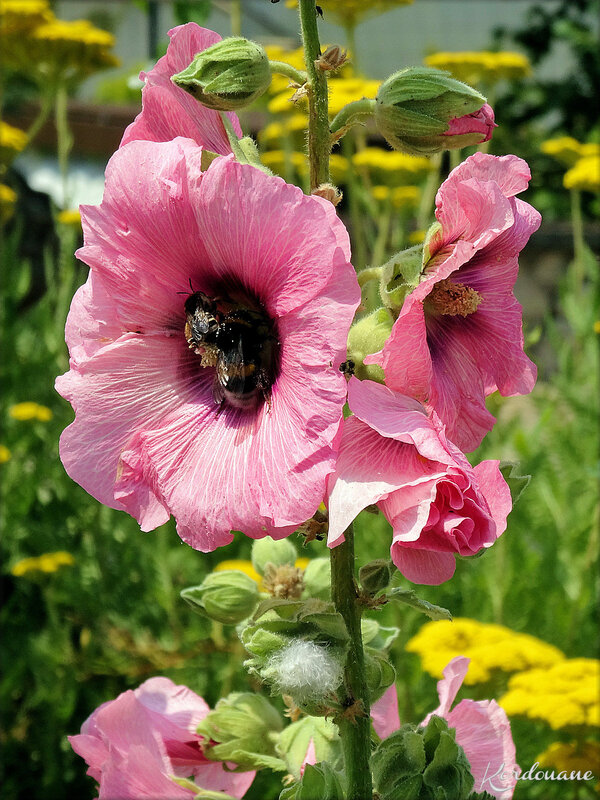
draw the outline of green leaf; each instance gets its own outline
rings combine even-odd
[[[296,792],[295,800],[344,800],[344,796],[341,784],[337,775],[327,762],[321,762],[314,765],[307,764],[303,775]]]
[[[451,612],[444,608],[430,603],[418,597],[413,589],[394,588],[386,595],[389,600],[397,600],[406,604],[425,614],[432,620],[452,620],[452,616]]]
[[[502,474],[509,487],[513,505],[514,506],[523,492],[527,487],[531,479],[531,475],[520,475],[518,472],[518,465],[512,462],[501,462],[499,467]]]

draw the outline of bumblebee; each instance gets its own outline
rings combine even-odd
[[[184,306],[186,320],[184,332],[189,348],[201,357],[201,366],[215,366],[215,379],[212,392],[216,401],[221,407],[226,403],[234,408],[253,409],[263,400],[270,406],[271,388],[276,376],[277,342],[272,323],[264,313],[230,301],[223,301],[221,310],[216,301],[202,292],[195,292],[187,297]]]

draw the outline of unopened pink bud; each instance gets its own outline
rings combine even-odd
[[[472,141],[468,144],[479,144],[490,140],[492,136],[493,130],[497,125],[494,120],[494,112],[492,108],[489,104],[485,103],[480,109],[475,112],[450,120],[448,130],[444,132],[443,136],[457,136],[461,137],[468,136]]]

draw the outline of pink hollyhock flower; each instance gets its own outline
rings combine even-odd
[[[102,204],[81,207],[84,243],[77,256],[92,268],[88,281],[75,295],[66,325],[71,370],[57,379],[57,390],[73,405],[77,417],[61,436],[60,454],[68,474],[100,502],[132,514],[147,531],[176,516],[180,537],[197,549],[208,551],[232,541],[231,531],[240,530],[249,536],[282,538],[311,516],[324,498],[326,476],[333,470],[347,384],[337,365],[345,358],[347,335],[360,294],[350,255],[348,235],[331,204],[230,157],[217,158],[203,174],[200,148],[188,139],[164,143],[134,142],[116,152],[109,164]]]
[[[416,583],[437,585],[451,578],[455,570],[455,555],[471,556],[491,546],[506,528],[506,518],[511,509],[510,491],[499,470],[499,461],[484,461],[473,468],[459,449],[446,438],[443,426],[433,411],[429,417],[423,406],[414,399],[398,394],[378,383],[351,378],[348,385],[348,401],[353,415],[345,420],[335,472],[328,479],[329,534],[328,545],[333,548],[343,540],[343,532],[363,508],[376,503],[394,529],[390,558],[408,580]]]
[[[236,798],[242,798],[254,779],[255,772],[234,773],[225,769],[223,764],[205,759],[200,747],[201,737],[196,734],[196,727],[210,710],[204,700],[185,686],[177,686],[167,678],[157,677],[146,681],[134,691],[126,691],[114,700],[103,704],[83,723],[80,735],[67,737],[75,752],[86,760],[89,768],[87,773],[99,783],[99,800],[138,800],[142,798],[168,800],[193,798],[198,792],[177,784],[173,778],[192,779],[202,789],[224,792]]]
[[[186,68],[193,60],[196,55],[222,39],[220,35],[191,22],[169,30],[170,41],[166,53],[148,73],[140,72],[140,79],[146,82],[142,90],[142,111],[126,129],[121,142],[121,146],[136,140],[144,140],[160,142],[172,140],[178,136],[189,137],[211,152],[226,155],[232,152],[219,112],[207,108],[171,81],[171,77]],[[237,116],[233,113],[228,113],[236,134],[241,137],[242,133]]]
[[[455,729],[456,742],[463,748],[470,765],[475,782],[474,791],[479,792],[485,791],[500,800],[508,800],[512,798],[520,769],[516,763],[516,753],[508,718],[504,710],[493,700],[476,701],[469,699],[464,699],[451,709],[453,703],[468,670],[470,659],[460,655],[452,659],[443,671],[444,678],[437,684],[440,705],[424,719],[421,725],[426,726],[433,714],[447,721],[449,727]],[[371,715],[376,733],[383,739],[400,728],[396,688],[392,686],[373,706]]]
[[[478,111],[453,119],[449,123],[449,128],[441,135],[453,137],[453,143],[457,148],[474,144],[479,144],[491,140],[493,133],[493,129],[498,126],[495,122],[493,109],[487,102]]]
[[[518,254],[540,223],[540,213],[513,195],[526,189],[530,175],[528,164],[513,155],[497,157],[477,152],[456,168],[439,189],[436,200],[437,225],[425,246],[424,269],[421,282],[406,298],[390,337],[381,351],[366,358],[364,363],[378,363],[384,370],[387,384],[390,388],[416,398],[435,411],[446,425],[449,438],[466,452],[475,449],[496,420],[485,408],[485,397],[497,390],[504,396],[529,393],[535,384],[536,368],[523,352],[522,311],[512,292],[518,269]]]

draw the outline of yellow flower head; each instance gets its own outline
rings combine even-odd
[[[573,166],[582,155],[581,150],[582,144],[572,137],[565,136],[557,138],[546,140],[541,144],[541,151],[546,154],[554,158],[565,166],[569,167]]]
[[[423,243],[425,239],[427,231],[422,229],[420,229],[411,232],[408,237],[409,245],[415,245]]]
[[[51,410],[45,406],[32,402],[24,402],[11,406],[9,410],[9,415],[14,419],[20,421],[27,421],[34,420],[46,422],[52,419],[53,414]]]
[[[23,559],[13,565],[11,572],[15,577],[21,577],[29,573],[38,573],[36,572],[51,573],[57,571],[60,567],[73,565],[75,561],[74,557],[69,553],[65,551],[57,551],[43,554],[37,557],[31,557]]]
[[[563,181],[565,188],[576,190],[594,192],[600,192],[600,155],[590,155],[579,159],[572,168],[567,171],[564,176]]]
[[[355,154],[352,159],[352,163],[357,172],[366,171],[376,184],[395,186],[418,181],[426,175],[432,168],[431,162],[426,157],[408,155],[397,151],[393,151],[375,147],[367,147]]]
[[[396,209],[410,210],[415,208],[419,202],[420,190],[418,186],[402,186],[391,188],[385,185],[375,185],[372,189],[372,194],[375,200],[385,203],[390,203]]]
[[[12,188],[4,184],[0,184],[0,226],[4,225],[9,220],[10,220],[14,213],[14,208],[18,197]]]
[[[22,37],[12,37],[3,43],[6,62],[24,72],[39,83],[50,81],[65,81],[76,82],[101,69],[117,66],[120,62],[109,51],[114,45],[114,36],[108,32],[95,27],[87,20],[66,21],[53,18],[43,24],[39,25]]]
[[[481,623],[467,618],[457,618],[453,621],[438,621],[426,623],[408,643],[406,649],[419,654],[424,669],[435,677],[442,677],[442,670],[453,657],[461,655],[469,657],[471,662],[464,684],[475,684],[489,681],[496,672],[511,673],[539,666],[546,667],[562,660],[564,656],[560,650],[532,636],[515,632],[501,625]]]
[[[47,0],[0,0],[0,42],[4,42],[5,37],[7,38],[24,33],[51,20],[53,16]]]
[[[580,742],[556,742],[550,745],[544,752],[537,756],[535,760],[539,762],[541,768],[553,768],[559,771],[574,772],[578,771],[582,774],[589,770],[596,776],[600,775],[600,743],[593,741]]]
[[[0,444],[0,464],[8,462],[11,458],[11,451],[4,445]]]
[[[345,27],[355,25],[368,17],[381,14],[397,6],[412,4],[413,0],[367,0],[333,0],[318,0],[327,20],[338,22]],[[290,7],[297,7],[297,0],[287,0],[286,5]]]
[[[78,229],[81,229],[81,216],[78,209],[66,209],[59,212],[57,216],[57,221],[62,225]]]
[[[0,164],[9,165],[13,160],[25,147],[27,143],[27,134],[23,131],[8,124],[0,120]]]
[[[352,77],[334,77],[329,82],[329,114],[332,118],[348,103],[365,98],[375,98],[381,81]],[[297,112],[298,107],[305,108],[307,104],[306,97],[301,98],[295,103],[290,102],[292,93],[288,87],[285,90],[274,96],[268,104],[268,110],[273,114]]]
[[[307,157],[303,153],[295,151],[290,153],[280,150],[273,150],[265,152],[261,155],[261,159],[265,165],[275,173],[285,179],[289,179],[289,172],[294,173],[301,177],[306,177],[308,173],[308,168]],[[340,184],[344,182],[348,167],[348,160],[339,154],[332,154],[330,158],[330,167],[332,179],[336,184]]]
[[[531,66],[527,57],[519,53],[506,51],[495,52],[485,51],[478,52],[441,52],[429,55],[423,60],[427,66],[448,71],[457,79],[470,84],[484,83],[489,86],[502,79],[513,80],[528,76],[531,72]]]
[[[282,143],[287,140],[291,140],[300,148],[305,138],[306,132],[308,128],[308,120],[307,116],[301,113],[295,113],[280,119],[281,121],[272,122],[259,132],[258,136],[259,142],[264,149],[275,145],[280,147]]]
[[[565,659],[545,668],[531,669],[511,677],[507,692],[498,702],[504,708],[508,715],[522,715],[547,722],[554,730],[572,726],[600,727],[600,660],[583,658],[575,659]]]

